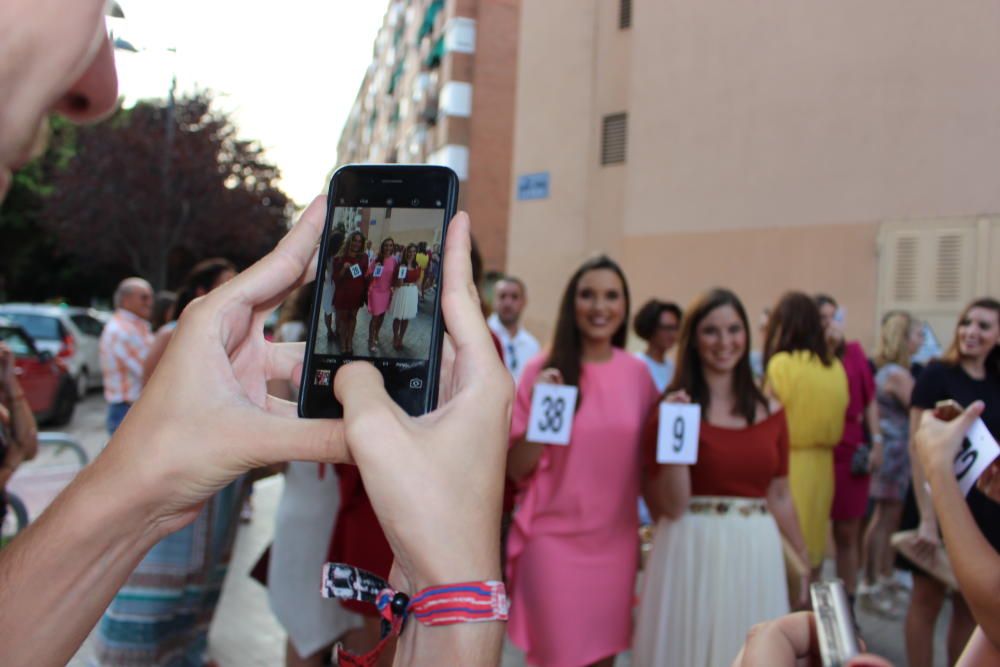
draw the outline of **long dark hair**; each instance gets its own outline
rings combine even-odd
[[[772,356],[779,352],[792,352],[802,350],[815,354],[825,366],[830,366],[832,362],[831,354],[826,343],[818,306],[813,299],[804,293],[795,291],[785,293],[771,312],[765,337],[764,360],[765,367]]]
[[[382,240],[379,246],[379,251],[375,261],[378,263],[384,263],[388,256],[392,256],[395,245],[394,241],[391,236],[386,238]],[[383,251],[384,247],[386,243],[390,243],[389,255],[386,255]]]
[[[676,370],[672,381],[664,393],[664,399],[668,393],[683,390],[687,392],[693,402],[701,405],[703,418],[706,418],[710,402],[710,395],[697,345],[697,334],[700,323],[713,311],[720,307],[729,306],[736,311],[746,334],[746,346],[732,374],[732,389],[737,401],[732,414],[744,417],[750,426],[755,422],[758,406],[763,405],[769,414],[769,402],[755,382],[750,362],[751,332],[745,309],[736,294],[727,289],[715,288],[699,296],[686,310],[679,337]]]
[[[623,349],[626,342],[630,308],[630,298],[627,280],[620,266],[612,259],[603,254],[586,261],[575,271],[565,289],[561,301],[555,333],[545,366],[555,368],[559,370],[566,385],[579,386],[582,364],[582,344],[581,335],[576,322],[575,299],[579,283],[583,275],[594,270],[612,270],[622,282],[625,302],[625,314],[621,324],[612,337],[612,346]]]
[[[361,247],[358,253],[358,256],[365,253],[365,236],[359,231],[353,231],[345,237],[342,244],[336,254],[336,256],[342,258],[351,256],[351,245],[354,238],[356,236],[361,238]]]
[[[958,332],[958,328],[967,317],[972,309],[977,308],[992,310],[1000,321],[1000,301],[989,297],[983,297],[973,301],[964,308],[956,324],[955,332],[951,343],[942,356],[942,361],[951,365],[957,365],[961,359]],[[995,345],[985,360],[985,368],[988,375],[1000,376],[1000,346]]]
[[[208,293],[216,284],[220,276],[227,271],[233,273],[237,272],[236,266],[229,260],[222,258],[212,258],[201,261],[192,268],[185,278],[179,290],[173,313],[173,319],[177,320],[189,303],[199,296]]]
[[[405,265],[410,269],[416,268],[419,266],[416,260],[416,257],[418,250],[417,244],[411,243],[405,247],[401,261]],[[412,259],[408,264],[406,258],[411,248],[415,251]]]

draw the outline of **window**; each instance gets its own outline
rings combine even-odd
[[[626,29],[631,27],[632,19],[632,4],[631,0],[619,0],[619,29]]]
[[[626,158],[627,114],[619,113],[603,117],[601,152],[601,165],[624,163]]]
[[[57,318],[49,316],[21,313],[4,312],[2,315],[22,326],[33,339],[58,341],[63,339],[63,330]]]
[[[70,315],[71,320],[84,334],[95,337],[100,337],[103,329],[103,324],[97,319],[88,315],[82,314]]]
[[[35,349],[30,341],[23,335],[15,329],[6,327],[0,327],[0,341],[4,342],[11,350],[15,357],[22,358],[33,357],[37,355]]]

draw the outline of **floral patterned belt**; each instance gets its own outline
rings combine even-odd
[[[689,502],[688,511],[694,514],[704,514],[718,516],[737,514],[744,517],[769,514],[765,499],[758,498],[717,497],[702,496],[694,496]]]

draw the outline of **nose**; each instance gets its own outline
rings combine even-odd
[[[117,100],[117,77],[112,46],[105,34],[92,61],[84,73],[56,103],[53,110],[76,123],[92,122],[101,119],[113,110]]]

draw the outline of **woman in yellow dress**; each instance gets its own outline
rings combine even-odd
[[[816,581],[823,560],[834,493],[833,449],[841,439],[849,395],[846,375],[841,363],[828,351],[818,308],[809,296],[800,292],[790,292],[783,295],[773,310],[768,324],[764,350],[766,387],[785,408],[790,437],[789,482],[791,493],[808,550],[812,579]]]

